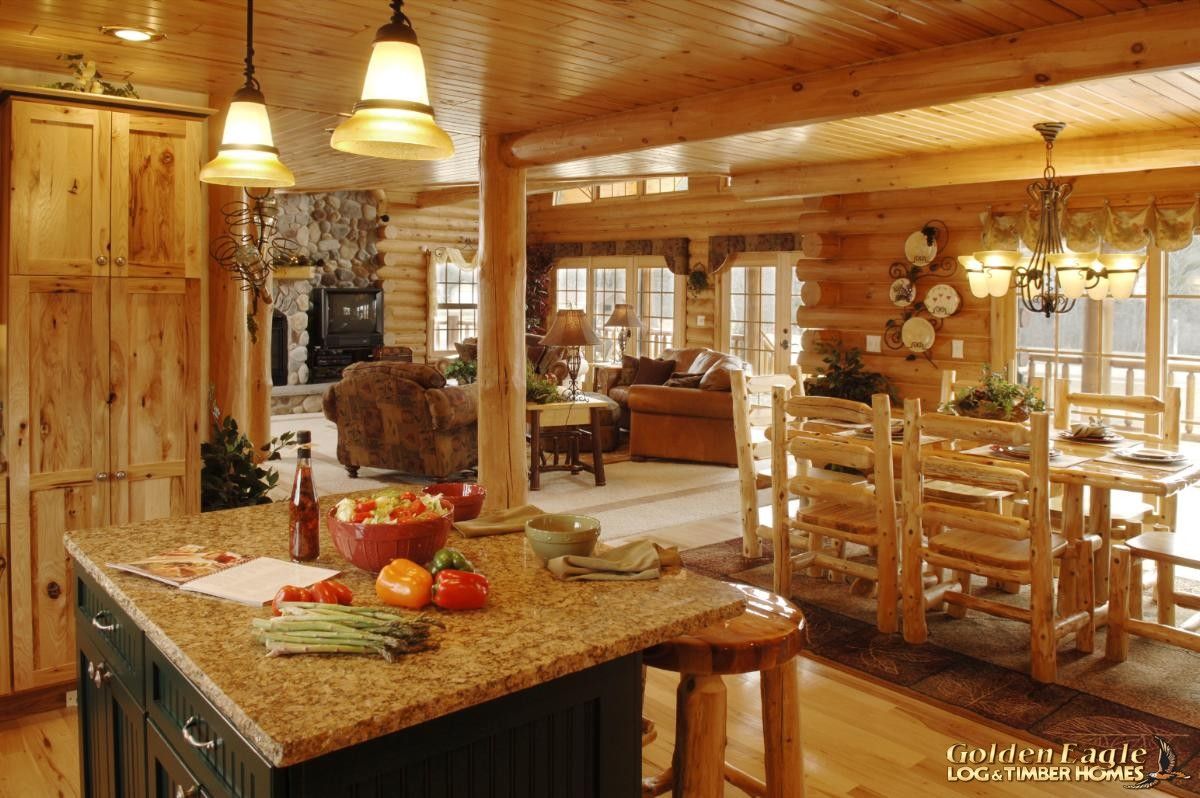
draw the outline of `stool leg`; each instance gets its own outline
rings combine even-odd
[[[673,765],[675,780],[673,798],[721,798],[724,790],[724,767],[726,736],[726,688],[720,676],[683,674],[677,693],[676,720],[676,735]]]
[[[766,798],[804,798],[803,757],[801,734],[797,659],[793,657],[779,666],[760,672],[764,744],[765,752]]]
[[[1156,562],[1157,576],[1156,580],[1157,612],[1158,623],[1167,626],[1175,626],[1176,618],[1174,592],[1174,564],[1160,560]]]
[[[1143,609],[1144,573],[1142,559],[1131,557],[1130,572],[1129,605],[1128,609],[1129,617],[1139,620],[1144,620]]]
[[[1130,550],[1122,545],[1113,545],[1111,553],[1111,566],[1107,632],[1105,656],[1109,661],[1124,662],[1128,655],[1128,633],[1125,628],[1125,621],[1129,614],[1130,566]]]

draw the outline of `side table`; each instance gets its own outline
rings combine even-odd
[[[540,490],[540,474],[547,471],[567,471],[574,473],[585,471],[593,474],[595,486],[605,486],[605,480],[600,433],[599,412],[609,406],[603,401],[587,398],[582,398],[573,402],[568,401],[543,404],[527,403],[527,417],[529,424],[530,448],[530,490]],[[568,448],[567,463],[541,466],[542,432],[543,427],[574,427],[572,434],[590,437],[593,462],[589,464],[579,459],[580,448],[575,440]]]

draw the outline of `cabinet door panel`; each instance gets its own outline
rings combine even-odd
[[[198,178],[201,127],[199,122],[158,116],[114,113],[112,123],[113,276],[146,277],[200,277],[203,253],[200,241],[202,186]]]
[[[9,403],[6,415],[10,481],[10,539],[14,688],[26,689],[70,680],[74,671],[73,578],[62,540],[63,531],[107,524],[108,487],[97,476],[108,472],[108,280],[103,278],[12,277],[9,313]]]
[[[220,793],[215,794],[204,788],[183,763],[152,722],[147,721],[146,748],[148,798],[177,798],[181,795],[204,795],[220,798]]]
[[[0,697],[12,692],[11,634],[10,613],[0,611]],[[7,523],[3,519],[7,519],[7,508],[0,508],[0,597],[10,597],[10,561]],[[6,492],[6,484],[0,479],[0,492]]]
[[[112,396],[111,423],[113,463],[113,523],[127,523],[199,511],[199,361],[199,281],[178,279],[114,278],[112,282],[111,340]]]
[[[108,274],[110,215],[110,182],[109,161],[111,113],[93,109],[18,101],[12,103],[12,134],[10,236],[11,271],[16,274],[80,276]]]

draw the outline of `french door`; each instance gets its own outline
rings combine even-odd
[[[738,253],[733,262],[718,274],[717,284],[720,308],[718,347],[747,361],[756,375],[788,372],[797,359],[800,349],[800,331],[794,328],[796,315],[800,302],[799,296],[800,282],[796,276],[795,266],[801,252],[770,252],[766,253]]]

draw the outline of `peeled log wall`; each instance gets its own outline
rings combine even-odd
[[[380,225],[376,244],[379,276],[385,293],[385,345],[412,347],[415,362],[423,362],[429,357],[427,337],[431,303],[427,251],[439,247],[456,247],[469,259],[478,247],[479,233],[479,208],[477,199],[455,204],[425,208],[396,204],[389,205],[387,213],[388,221]]]
[[[953,256],[980,250],[981,213],[989,208],[1010,214],[1024,206],[1026,180],[947,187],[852,194],[818,199],[745,203],[716,179],[696,179],[687,193],[601,201],[594,204],[553,206],[549,194],[530,198],[529,233],[530,241],[577,241],[685,236],[690,239],[691,263],[707,264],[709,236],[785,232],[798,234],[809,257],[798,262],[799,279],[820,284],[820,301],[799,311],[797,325],[804,330],[801,367],[808,372],[821,365],[816,340],[840,338],[847,344],[865,350],[866,335],[883,335],[887,319],[901,316],[887,298],[890,264],[904,260],[904,238],[930,220],[942,220],[950,232],[944,255]],[[867,366],[890,377],[903,395],[937,400],[941,369],[955,368],[969,377],[985,362],[1004,364],[1012,355],[1008,343],[992,337],[1004,313],[1011,313],[1011,303],[973,299],[961,270],[951,278],[927,277],[918,283],[918,298],[937,282],[951,282],[963,299],[958,313],[944,322],[933,348],[934,365],[922,357],[907,361],[908,351],[884,348],[881,353],[863,355]],[[1164,207],[1180,207],[1192,201],[1200,187],[1200,168],[1183,168],[1074,178],[1073,208],[1100,207],[1106,198],[1116,207],[1143,207],[1153,196]],[[719,313],[713,290],[687,300],[686,340],[689,346],[721,346],[714,338]],[[963,340],[964,358],[951,358],[951,340]],[[697,324],[702,314],[707,324]]]

